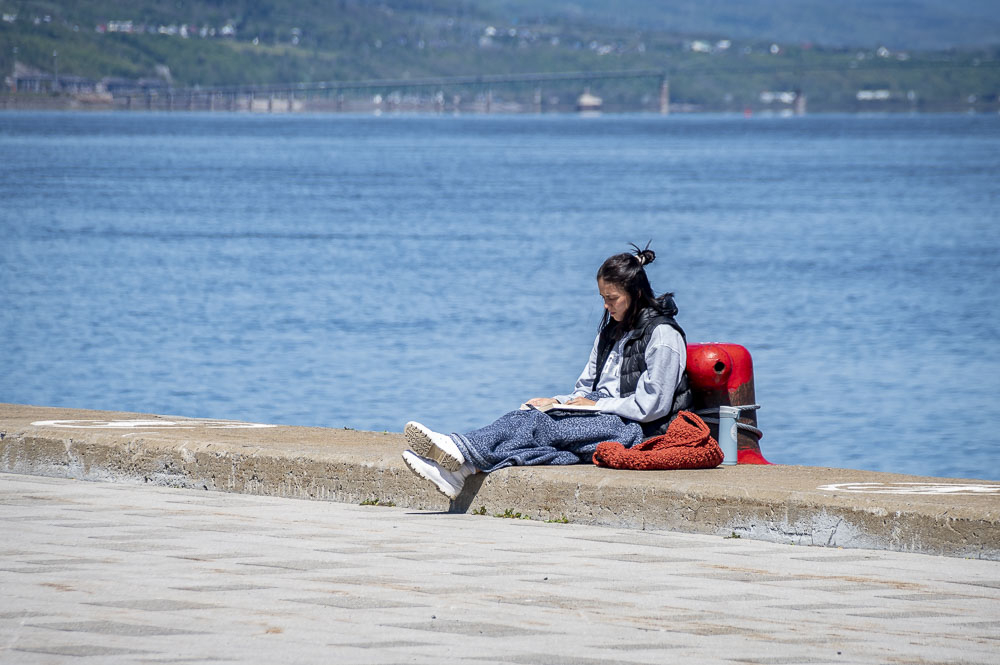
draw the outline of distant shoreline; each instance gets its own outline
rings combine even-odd
[[[291,109],[287,100],[278,100],[270,104],[265,100],[257,100],[252,107],[220,105],[216,108],[199,108],[171,107],[162,99],[135,102],[128,106],[119,98],[112,101],[94,100],[67,95],[29,94],[0,94],[0,111],[157,112],[182,113],[189,112],[235,113],[259,115],[276,115],[320,113],[334,115],[472,115],[554,115],[657,114],[657,109],[609,105],[598,111],[579,111],[569,104],[540,110],[517,104],[497,104],[489,110],[471,104],[466,107],[437,109],[431,106],[403,106],[386,108],[371,104],[360,104],[339,108],[325,100],[293,100]],[[940,114],[957,114],[990,115],[1000,114],[1000,102],[991,104],[979,104],[974,107],[959,104],[928,106],[918,108],[892,103],[863,109],[851,108],[815,108],[802,115],[842,114],[851,115],[883,114],[887,115]],[[709,107],[673,102],[670,106],[670,114],[686,115],[699,114],[717,114],[768,117],[791,117],[797,115],[791,108],[758,108],[740,109],[724,107]]]

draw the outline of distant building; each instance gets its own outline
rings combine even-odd
[[[858,90],[856,94],[856,99],[859,101],[885,101],[890,99],[891,95],[890,91],[886,89],[869,90],[864,89],[862,90]]]
[[[762,103],[767,104],[779,103],[784,104],[790,104],[794,103],[796,96],[796,92],[792,91],[764,91],[759,94],[759,99]]]
[[[578,112],[600,112],[603,102],[602,98],[592,94],[588,88],[577,98],[576,108]]]
[[[793,91],[764,91],[759,94],[759,98],[760,102],[768,107],[768,110],[779,110],[782,114],[805,115],[806,111],[806,95],[800,90]]]
[[[14,62],[14,72],[6,78],[7,87],[13,92],[37,93],[54,92],[61,92],[73,94],[95,93],[99,91],[99,85],[96,81],[84,77],[66,74],[57,76],[27,66],[19,62]]]

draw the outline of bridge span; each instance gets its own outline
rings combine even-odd
[[[599,81],[635,79],[650,79],[656,87],[656,107],[662,115],[670,112],[669,80],[666,72],[658,68],[608,71],[545,72],[532,73],[308,82],[258,85],[254,84],[208,87],[123,87],[110,91],[117,107],[128,109],[170,110],[207,110],[287,112],[307,109],[337,111],[384,109],[473,110],[487,113],[506,110],[541,110],[557,105],[544,95],[546,86],[579,82],[583,87],[580,92]],[[497,90],[517,91],[523,96],[525,87],[530,88],[530,102],[501,102],[494,96]]]

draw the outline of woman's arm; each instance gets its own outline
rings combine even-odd
[[[631,396],[603,398],[597,400],[597,404],[602,412],[613,413],[624,418],[640,422],[649,422],[669,414],[673,404],[675,390],[681,379],[686,365],[686,346],[680,334],[669,325],[660,325],[655,328],[645,351],[646,369],[638,380],[635,393]]]

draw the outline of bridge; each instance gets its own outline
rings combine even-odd
[[[471,105],[486,113],[495,111],[494,92],[498,87],[533,86],[531,108],[540,112],[545,104],[543,92],[546,85],[577,82],[585,86],[593,82],[611,79],[651,79],[656,87],[659,113],[669,114],[670,103],[667,71],[656,69],[629,70],[515,74],[309,82],[284,84],[245,85],[176,88],[167,86],[139,85],[110,87],[109,91],[117,104],[127,109],[190,110],[222,110],[291,111],[300,110],[307,99],[311,107],[338,111],[353,110],[348,93],[365,93],[365,102],[354,102],[355,107],[363,105],[367,111],[373,106],[393,110],[404,105],[404,93],[415,93],[422,98],[420,106],[440,111],[471,103],[461,94],[471,92],[476,96]],[[445,90],[456,92],[447,100]]]

